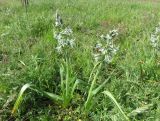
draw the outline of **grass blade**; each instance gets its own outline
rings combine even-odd
[[[116,100],[113,96],[109,91],[104,91],[103,93],[108,96],[118,109],[124,118],[125,119],[128,121],[129,121],[129,119],[125,114]]]

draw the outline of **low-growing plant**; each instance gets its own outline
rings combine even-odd
[[[20,91],[17,99],[12,110],[12,114],[16,114],[15,113],[18,109],[23,99],[24,92],[28,89],[32,89],[31,90],[39,93],[42,94],[42,95],[47,97],[52,100],[57,102],[59,104],[65,108],[69,105],[73,97],[73,92],[74,94],[75,89],[79,82],[79,80],[75,80],[77,79],[73,76],[71,69],[70,69],[68,61],[64,62],[65,63],[61,64],[60,71],[60,79],[61,77],[60,89],[61,93],[59,95],[45,91],[38,89],[35,85],[31,84],[26,84],[22,87]],[[65,76],[64,74],[65,72]]]
[[[94,55],[94,60],[96,63],[91,73],[90,72],[89,82],[91,82],[91,85],[89,89],[87,99],[84,105],[84,108],[87,114],[88,112],[92,107],[92,101],[94,97],[104,86],[108,81],[110,78],[112,74],[100,85],[97,87],[95,87],[98,74],[99,74],[103,61],[104,62],[108,64],[112,62],[113,58],[116,53],[118,49],[118,47],[115,47],[114,43],[113,45],[113,38],[117,36],[118,34],[117,30],[113,30],[109,32],[109,34],[105,35],[107,36],[101,35],[101,39],[104,41],[98,43],[94,48],[93,57]],[[91,81],[92,79],[92,83]]]

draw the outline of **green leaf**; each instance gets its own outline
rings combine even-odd
[[[44,95],[53,100],[58,101],[63,101],[63,98],[62,100],[61,96],[48,92],[44,91],[41,91]]]
[[[75,89],[80,82],[78,81],[80,80],[76,80],[72,88],[71,97],[73,97],[73,94]]]
[[[21,103],[23,99],[23,95],[25,91],[29,88],[30,88],[31,84],[25,84],[21,89],[19,93],[18,97],[15,103],[11,113],[13,114],[18,110],[19,106]]]
[[[99,61],[98,63],[96,63],[92,70],[90,74],[89,81],[87,82],[91,82],[92,76],[95,70],[100,63]]]
[[[107,79],[98,87],[94,90],[92,92],[93,95],[95,95],[103,88],[110,78]]]
[[[150,105],[146,105],[142,107],[140,107],[134,110],[130,113],[127,115],[130,117],[137,116],[135,115],[141,114],[147,112],[152,106],[153,108],[153,104],[148,104]]]
[[[48,92],[37,89],[36,87],[30,84],[25,84],[21,89],[19,93],[18,97],[15,103],[11,113],[14,114],[15,114],[15,113],[18,109],[23,99],[24,92],[29,88],[30,89],[33,91],[40,93],[52,100],[59,101],[63,101],[63,99],[58,95]]]
[[[63,78],[64,74],[63,76],[64,71],[64,67],[62,63],[61,65],[60,70],[61,83],[61,90],[64,91],[64,76]]]
[[[117,107],[121,114],[124,118],[126,121],[129,121],[129,119],[125,114],[116,100],[113,96],[109,91],[104,91],[103,94],[107,95],[115,105]]]
[[[90,107],[89,104],[91,103],[91,99],[93,95],[93,89],[95,85],[96,81],[98,75],[102,64],[99,63],[97,63],[101,65],[97,66],[99,65],[96,65],[94,68],[98,66],[98,69],[97,70],[95,76],[94,74],[93,81],[92,82],[89,90],[87,99],[84,105],[86,110],[90,110],[86,108]],[[92,72],[91,71],[91,73],[92,73]]]
[[[99,86],[94,90],[92,91],[93,95],[96,95],[105,85],[109,80],[114,72],[115,71],[113,71],[108,78],[109,79],[107,79]]]

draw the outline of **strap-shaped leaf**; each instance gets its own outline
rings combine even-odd
[[[107,95],[115,105],[118,109],[124,118],[125,119],[127,120],[125,121],[129,121],[129,119],[125,114],[116,100],[112,94],[108,91],[104,91],[103,94]]]
[[[18,95],[18,97],[15,103],[11,113],[14,114],[15,114],[15,113],[18,109],[23,99],[24,92],[29,88],[30,89],[33,91],[35,91],[42,94],[52,100],[59,101],[63,101],[63,98],[62,100],[61,96],[48,92],[44,91],[42,91],[38,89],[34,86],[30,84],[25,84],[21,89]]]
[[[92,92],[93,95],[96,95],[105,85],[109,80],[111,78],[106,79],[100,86],[99,86],[94,90]]]
[[[48,92],[44,91],[43,92],[41,91],[44,95],[53,100],[58,101],[63,101],[63,98],[62,100],[61,96]]]
[[[25,91],[29,88],[30,88],[31,84],[25,84],[21,89],[18,95],[18,97],[15,103],[11,113],[13,114],[18,110],[19,106],[21,103],[23,99],[23,95]]]
[[[95,75],[94,74],[93,81],[92,82],[89,90],[87,99],[84,106],[85,106],[85,110],[86,108],[88,111],[87,106],[88,108],[91,101],[91,99],[93,95],[93,89],[95,85],[96,81],[98,75],[102,64],[100,62],[100,65],[99,65]],[[98,64],[99,64],[99,63],[98,62]]]
[[[72,88],[71,97],[73,97],[74,90],[75,90],[77,86],[80,82],[79,80],[76,80]]]
[[[134,110],[130,113],[128,115],[129,117],[133,117],[139,114],[141,114],[147,112],[152,106],[153,108],[153,104],[149,104],[138,108]]]

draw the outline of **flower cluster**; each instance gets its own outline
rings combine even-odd
[[[59,30],[55,32],[54,35],[54,39],[57,40],[57,45],[56,49],[58,53],[62,53],[64,48],[69,47],[73,48],[75,44],[75,39],[73,39],[73,32],[71,28],[70,27],[66,27],[65,29],[62,28],[63,24],[62,20],[59,14],[56,12],[56,16],[55,27],[59,28],[56,30]]]
[[[155,30],[151,35],[150,42],[152,47],[156,49],[160,49],[159,42],[160,26],[160,24],[159,22],[159,26],[157,26]]]
[[[102,60],[106,62],[106,63],[110,63],[113,59],[114,56],[117,52],[119,48],[118,47],[114,45],[114,39],[117,35],[118,37],[118,30],[113,30],[109,32],[110,33],[106,35],[102,35],[100,36],[102,41],[99,42],[95,45],[93,54],[94,58],[94,59],[96,62]]]
[[[110,33],[106,35],[101,34],[103,35],[99,36],[101,37],[101,39],[108,41],[112,40],[114,37],[118,36],[118,30],[116,29],[108,32]]]

